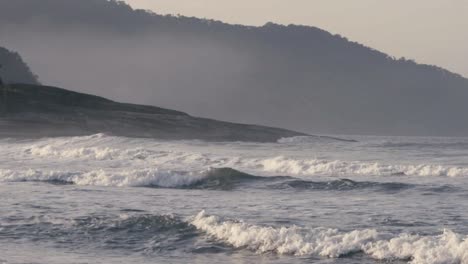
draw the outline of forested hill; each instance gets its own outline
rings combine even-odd
[[[185,111],[198,115],[244,123],[257,123],[315,133],[342,133],[398,135],[449,135],[468,136],[468,123],[465,116],[468,111],[468,81],[461,76],[436,66],[419,64],[409,59],[396,58],[342,37],[314,27],[268,23],[260,27],[231,25],[217,21],[179,16],[164,16],[141,10],[134,10],[123,2],[100,0],[17,0],[0,2],[0,37],[23,53],[44,82],[119,100],[156,105]]]
[[[57,136],[77,136],[103,133],[117,136],[138,137],[145,137],[169,140],[194,139],[213,141],[236,141],[275,142],[284,137],[305,136],[305,134],[276,128],[225,122],[209,119],[193,117],[183,112],[151,106],[120,103],[97,96],[79,93],[54,87],[20,84],[10,84],[7,89],[0,87],[0,138],[7,137],[24,137],[29,138]]]
[[[28,66],[23,60],[19,54],[15,52],[10,51],[6,48],[0,47],[0,65],[2,66],[0,69],[0,76],[5,83],[17,83],[34,84],[38,84],[38,80],[36,75],[34,75]]]

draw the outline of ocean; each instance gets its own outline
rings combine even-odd
[[[371,136],[342,136],[346,141],[328,137],[301,137],[281,139],[276,143],[173,141],[120,137],[99,134],[91,136],[33,139],[0,139],[0,263],[58,263],[344,263],[468,263],[468,138],[377,137]]]

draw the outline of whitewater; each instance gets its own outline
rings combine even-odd
[[[91,136],[32,139],[0,139],[0,263],[381,263],[468,263],[468,138],[379,137],[367,136],[333,136],[284,138],[275,143],[180,141],[167,141],[96,134]]]

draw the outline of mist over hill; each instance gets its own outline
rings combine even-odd
[[[287,130],[254,125],[238,124],[191,116],[183,112],[152,106],[123,103],[119,103],[102,97],[70,91],[61,88],[38,85],[37,77],[31,71],[19,54],[0,47],[0,65],[4,66],[6,70],[0,75],[2,82],[0,86],[0,138],[9,137],[31,138],[57,136],[78,136],[102,133],[119,136],[146,137],[169,140],[192,139],[198,139],[212,141],[235,141],[276,142],[280,139],[298,136],[308,136],[305,134]]]
[[[12,1],[0,1],[0,38],[5,44],[20,52],[45,83],[109,97],[116,100],[155,105],[189,112],[196,115],[245,123],[255,123],[317,133],[408,135],[445,135],[468,136],[468,124],[466,116],[468,112],[468,80],[459,75],[435,66],[418,64],[405,58],[398,59],[317,28],[293,25],[286,26],[269,23],[261,27],[231,25],[216,21],[178,16],[163,16],[141,10],[135,10],[121,2],[101,0],[16,0]]]
[[[16,83],[35,84],[39,84],[37,76],[33,74],[29,67],[23,60],[19,54],[2,47],[0,47],[0,65],[2,66],[0,69],[0,76],[5,83]]]

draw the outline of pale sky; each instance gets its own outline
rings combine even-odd
[[[438,65],[468,77],[468,0],[234,0],[125,0],[135,8],[149,9],[159,14],[175,14],[220,20],[230,23],[250,25],[262,25],[269,21],[284,24],[298,24],[315,26],[346,37],[351,40],[359,42],[397,57],[405,57],[414,59],[418,62]]]

